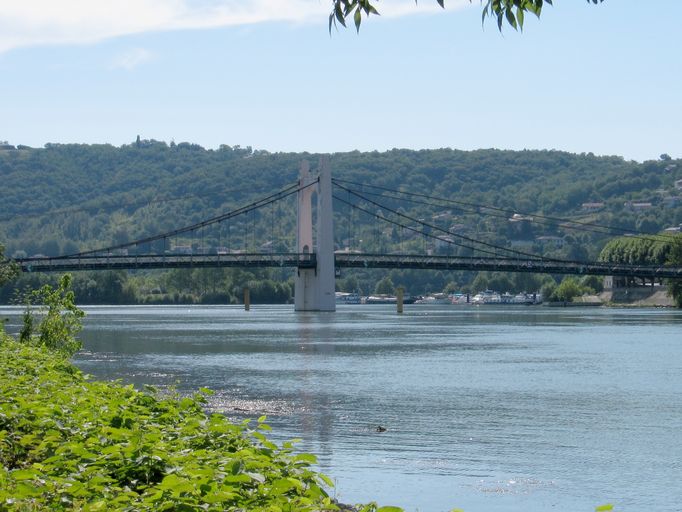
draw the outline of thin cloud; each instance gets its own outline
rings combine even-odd
[[[131,71],[141,65],[147,62],[153,58],[152,52],[143,48],[133,48],[119,55],[112,61],[111,66],[112,69],[122,69],[127,71]]]
[[[0,53],[21,47],[45,45],[72,44],[89,44],[116,37],[147,32],[189,29],[210,28],[272,22],[314,23],[325,24],[332,3],[327,0],[79,0],[0,0]],[[415,6],[414,0],[393,0],[379,4],[383,18],[432,11],[438,9],[435,0],[423,0]],[[469,5],[468,0],[450,0],[447,5],[451,8]]]

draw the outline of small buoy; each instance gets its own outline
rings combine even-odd
[[[387,429],[384,427],[380,425],[376,427],[376,432],[377,432],[381,433],[386,431]]]

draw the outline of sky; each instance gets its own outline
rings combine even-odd
[[[523,33],[506,27],[501,34],[492,20],[482,25],[479,1],[446,0],[446,9],[440,9],[434,0],[377,0],[380,16],[365,20],[358,35],[353,28],[327,31],[331,2],[321,0],[0,0],[0,140],[37,147],[50,143],[107,143],[119,146],[140,138],[200,144],[207,148],[241,145],[274,152],[328,152],[442,148],[550,149],[618,156],[637,161],[656,159],[663,153],[682,158],[682,1],[607,0],[596,6],[583,0],[557,0],[538,18],[527,16]]]

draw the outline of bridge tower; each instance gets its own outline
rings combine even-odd
[[[299,186],[311,185],[298,193],[297,246],[298,253],[316,253],[316,268],[298,268],[295,277],[295,311],[335,311],[335,278],[331,171],[329,165],[328,159],[323,157],[320,161],[320,172],[318,177],[311,176],[309,165],[307,161],[302,162],[300,171]],[[316,213],[316,228],[313,234],[313,212],[312,197],[315,192],[317,197]]]

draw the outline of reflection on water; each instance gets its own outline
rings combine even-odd
[[[419,511],[439,511],[459,507],[469,512],[507,511],[594,510],[595,505],[612,501],[619,511],[679,511],[682,494],[678,479],[682,457],[682,336],[682,313],[665,310],[629,310],[413,306],[399,317],[390,306],[346,306],[334,314],[295,314],[290,307],[255,306],[249,313],[235,307],[88,307],[84,351],[77,359],[78,366],[98,377],[142,384],[174,385],[183,393],[205,386],[215,390],[210,407],[236,419],[267,414],[277,439],[304,438],[300,448],[318,454],[321,468],[337,481],[337,498],[350,502],[374,500]],[[2,311],[13,316],[9,329],[17,327],[16,310]]]

